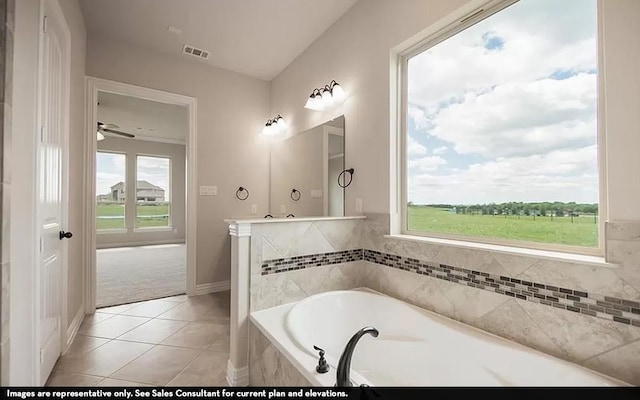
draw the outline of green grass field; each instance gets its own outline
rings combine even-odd
[[[96,215],[96,226],[98,230],[105,229],[125,229],[124,217],[125,207],[119,204],[97,204]],[[160,216],[169,214],[169,205],[137,205],[137,216],[151,216],[156,215]],[[136,218],[136,227],[164,227],[168,226],[169,218],[165,217],[151,218],[146,217],[142,218]],[[119,218],[99,218],[104,216],[113,217],[121,217]]]
[[[480,215],[456,214],[444,209],[419,206],[408,206],[408,230],[489,238],[521,240],[535,242],[560,244],[589,247],[596,247],[598,243],[598,224],[594,222],[594,216],[585,216],[573,217],[573,223],[571,217],[539,217],[526,216]]]

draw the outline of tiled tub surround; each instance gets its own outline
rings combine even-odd
[[[369,262],[472,287],[493,292],[510,297],[542,304],[548,306],[640,327],[640,302],[611,297],[534,282],[441,264],[434,263],[366,249],[352,250],[268,260],[263,262],[261,275],[266,275],[363,260]]]
[[[249,336],[249,384],[252,386],[312,386],[302,375],[255,325],[251,322]]]
[[[300,300],[313,294],[333,290],[367,287],[553,355],[575,362],[631,383],[640,384],[640,328],[631,325],[637,318],[629,306],[629,312],[615,309],[623,303],[610,302],[603,296],[630,301],[640,301],[640,241],[640,223],[607,223],[607,260],[619,264],[610,266],[598,265],[417,241],[397,239],[389,236],[389,214],[368,214],[366,220],[302,221],[251,225],[250,234],[250,271],[249,310],[254,311]],[[430,266],[444,265],[466,270],[494,290],[484,290],[449,280],[433,278],[446,272],[434,270],[431,277],[365,260],[307,268],[291,269],[292,265],[281,265],[262,276],[263,261],[287,259],[300,256],[364,249],[421,261]],[[612,311],[621,311],[616,317],[629,319],[631,324],[614,321],[612,316],[598,319],[599,301]],[[570,288],[586,307],[577,307],[559,288]],[[552,306],[540,302],[534,291],[525,288],[536,288]],[[491,283],[505,286],[505,295],[495,291]],[[566,305],[584,310],[588,313],[566,310]],[[523,281],[545,285],[544,289],[522,283]],[[524,289],[533,296],[506,289]],[[546,296],[557,297],[558,301],[547,300]],[[520,299],[517,295],[534,298],[528,300]],[[509,278],[509,282],[499,280],[500,276]],[[566,297],[553,296],[554,291]],[[596,312],[596,317],[590,315],[589,310]],[[487,281],[483,273],[495,282]],[[477,286],[487,286],[470,281]],[[565,309],[557,308],[562,303]],[[511,282],[512,278],[522,282]]]
[[[459,283],[365,261],[362,280],[364,286],[525,345],[579,364],[636,385],[640,384],[640,328],[628,324],[589,315],[546,305],[534,296],[531,301],[515,297],[488,290],[482,290]],[[362,247],[369,250],[425,261],[430,265],[442,264],[496,276],[541,284],[559,288],[569,288],[573,291],[586,293],[589,297],[581,297],[581,302],[604,299],[608,306],[615,305],[603,296],[635,302],[640,300],[640,223],[606,223],[607,260],[618,265],[596,265],[547,257],[530,256],[416,240],[399,239],[389,235],[389,214],[369,214],[363,224]],[[575,300],[558,298],[558,304]],[[522,284],[510,282],[521,288]],[[550,292],[561,293],[558,289]]]

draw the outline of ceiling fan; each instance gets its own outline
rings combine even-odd
[[[129,138],[134,138],[135,135],[124,132],[118,131],[119,126],[114,124],[106,124],[101,122],[97,122],[97,140],[99,141],[105,139],[104,133],[118,135],[123,136]]]

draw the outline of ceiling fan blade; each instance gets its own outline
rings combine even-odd
[[[100,130],[103,132],[114,134],[127,137],[130,138],[135,138],[135,135],[127,133],[114,130],[110,129],[101,128]]]
[[[114,124],[107,124],[100,122],[98,122],[98,127],[102,129],[116,129],[120,128],[118,125]]]

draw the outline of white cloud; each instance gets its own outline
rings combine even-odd
[[[431,152],[436,155],[441,155],[447,152],[448,151],[448,147],[446,146],[441,146],[436,148]]]
[[[407,155],[410,156],[423,156],[427,154],[427,148],[421,144],[416,141],[415,139],[410,136],[407,136]]]
[[[409,94],[412,104],[425,108],[429,113],[438,108],[439,104],[461,96],[468,92],[476,92],[516,80],[532,81],[549,76],[555,71],[568,70],[576,72],[592,70],[596,64],[595,13],[595,2],[579,0],[557,2],[557,0],[541,2],[537,0],[523,1],[473,26],[409,60]],[[483,45],[482,36],[488,32],[504,40],[504,45],[501,51],[489,51]],[[540,29],[541,20],[544,24],[544,29]],[[580,10],[584,15],[580,15],[576,10]],[[565,3],[560,6],[554,3]],[[566,28],[570,23],[571,29]]]
[[[434,171],[439,167],[446,164],[446,160],[445,160],[439,156],[429,156],[416,159],[408,160],[408,168],[417,170],[421,172]]]
[[[596,74],[580,74],[563,80],[544,79],[532,82],[520,82],[508,83],[497,87],[492,91],[482,94],[468,93],[463,103],[455,104],[441,110],[434,118],[434,128],[430,134],[453,144],[455,151],[461,154],[480,154],[489,158],[512,155],[533,154],[559,148],[580,141],[584,144],[594,142],[596,137],[596,97]]]
[[[560,201],[597,202],[598,197],[597,150],[595,144],[584,148],[553,151],[544,155],[535,155],[520,157],[506,157],[483,163],[473,164],[468,167],[442,175],[427,172],[409,176],[409,200],[419,204],[448,203],[461,204],[518,201]]]

